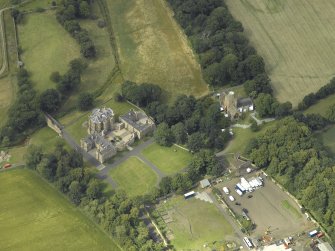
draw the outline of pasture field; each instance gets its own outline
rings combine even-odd
[[[119,250],[112,240],[91,221],[77,209],[69,203],[69,201],[33,172],[27,169],[17,169],[0,173],[0,217],[1,221],[0,228],[0,241],[1,245],[0,250],[30,250],[34,251],[43,250],[114,250]]]
[[[153,171],[145,164],[136,157],[130,157],[125,161],[115,168],[111,169],[109,174],[112,178],[118,185],[118,189],[122,189],[126,192],[128,196],[132,197],[134,196],[143,195],[150,191],[157,184],[158,178],[155,172]]]
[[[291,101],[295,107],[298,103],[306,94],[317,91],[320,87],[328,83],[330,79],[334,76],[335,60],[333,56],[335,51],[335,19],[332,17],[335,10],[335,5],[333,1],[323,0],[316,1],[310,0],[297,0],[293,1],[285,0],[227,0],[226,3],[234,17],[238,20],[242,22],[246,33],[250,40],[252,45],[256,48],[258,53],[264,58],[267,71],[270,76],[275,95],[280,102]]]
[[[140,83],[145,82],[156,83],[169,93],[170,97],[178,93],[191,94],[198,96],[204,95],[208,92],[208,88],[202,77],[201,69],[196,57],[190,47],[186,37],[183,33],[181,29],[174,20],[172,11],[167,7],[165,1],[161,0],[131,0],[127,1],[119,0],[103,0],[108,7],[118,50],[119,57],[121,65],[121,69],[125,79]]]
[[[18,26],[18,32],[20,44],[23,51],[22,58],[27,70],[31,73],[31,80],[33,81],[35,89],[39,91],[43,91],[50,88],[55,88],[56,84],[51,81],[50,78],[51,73],[57,71],[63,74],[67,71],[69,62],[74,59],[80,57],[80,51],[79,46],[76,42],[65,30],[58,22],[53,11],[49,11],[42,13],[35,13],[26,15],[24,24]]]
[[[160,146],[155,143],[149,146],[142,151],[142,154],[150,161],[155,165],[166,175],[170,175],[176,173],[186,167],[189,163],[192,157],[192,155],[187,151],[180,148],[176,146],[166,147]]]
[[[215,205],[193,198],[186,200],[181,196],[177,196],[166,200],[166,203],[158,204],[156,213],[163,215],[167,214],[172,218],[172,222],[164,224],[163,219],[158,222],[159,225],[165,224],[166,228],[170,230],[172,234],[171,242],[177,250],[209,250],[203,247],[203,244],[222,243],[228,235],[232,235],[234,230]],[[222,250],[218,248],[217,250]]]

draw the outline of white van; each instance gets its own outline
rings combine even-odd
[[[224,193],[228,195],[230,192],[228,188],[227,187],[223,187],[223,189]]]
[[[235,198],[234,197],[230,195],[229,198],[230,201],[235,201]]]

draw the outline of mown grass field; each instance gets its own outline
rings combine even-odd
[[[223,216],[215,205],[193,198],[186,200],[181,196],[169,198],[166,203],[162,203],[158,206],[158,210],[163,214],[169,212],[173,220],[170,224],[169,222],[166,227],[172,231],[173,235],[171,242],[177,250],[209,250],[203,247],[204,244],[211,244],[214,242],[219,243],[224,240],[229,235],[233,235],[233,230],[231,226]],[[217,250],[222,250],[218,248]]]
[[[79,46],[76,42],[65,30],[58,22],[56,19],[54,10],[42,13],[35,13],[26,15],[24,24],[18,26],[18,32],[20,44],[23,51],[22,58],[26,68],[31,74],[31,80],[33,81],[35,89],[41,91],[51,88],[55,88],[56,84],[51,81],[50,78],[51,73],[57,71],[63,74],[67,71],[69,62],[74,59],[80,57],[80,51]]]
[[[172,13],[163,0],[131,0],[127,1],[119,0],[109,0],[105,2],[108,6],[118,49],[121,65],[121,69],[125,79],[131,80],[138,83],[145,82],[157,83],[171,95],[179,93],[192,94],[198,96],[208,93],[207,86],[202,77],[200,65],[198,63],[196,57],[191,49],[185,36],[173,18]]]
[[[125,161],[115,168],[111,169],[109,174],[116,183],[117,183],[118,187],[117,189],[122,189],[126,192],[128,196],[132,197],[134,196],[143,195],[150,191],[157,183],[157,174],[153,171],[145,164],[136,157],[130,157]]]
[[[186,167],[189,163],[192,157],[190,153],[176,146],[167,147],[159,146],[158,144],[154,143],[143,150],[142,153],[145,157],[158,167],[164,174],[169,175],[176,173]]]
[[[111,238],[104,234],[98,227],[79,211],[69,203],[66,199],[47,183],[30,170],[24,169],[18,169],[2,172],[0,174],[0,198],[1,202],[0,207],[0,250],[25,250],[29,251],[60,250],[119,250]]]
[[[265,61],[267,70],[271,79],[275,94],[279,101],[291,101],[295,106],[307,93],[314,92],[327,83],[335,73],[335,60],[333,56],[335,51],[335,19],[332,17],[335,10],[335,2],[326,0],[297,0],[293,1],[285,0],[227,0],[226,2],[233,16],[243,24],[245,31],[251,42]]]

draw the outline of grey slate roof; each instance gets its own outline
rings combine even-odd
[[[119,117],[122,119],[132,126],[133,127],[140,131],[142,131],[151,126],[149,125],[151,124],[142,124],[137,121],[145,116],[146,118],[147,116],[141,112],[136,112],[132,110],[131,110],[125,114]],[[148,119],[149,121],[149,118]]]
[[[112,109],[110,108],[97,108],[93,110],[92,113],[89,118],[90,118],[91,122],[96,123],[100,123],[105,121],[109,118],[115,115]]]
[[[253,105],[253,103],[251,99],[252,98],[247,97],[249,98],[242,98],[237,100],[237,108],[244,107],[248,107]]]

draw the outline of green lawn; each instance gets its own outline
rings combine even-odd
[[[297,218],[297,219],[302,218],[302,214],[294,207],[286,200],[285,200],[283,201],[282,202],[282,207],[288,210],[293,216]]]
[[[150,191],[157,183],[157,176],[155,172],[150,169],[149,167],[136,157],[130,157],[125,161],[115,168],[112,169],[109,174],[112,178],[117,184],[119,189],[123,189],[131,197],[139,195],[143,195]]]
[[[168,199],[166,203],[161,203],[158,210],[163,213],[169,211],[173,221],[167,224],[167,228],[171,230],[173,234],[173,238],[171,242],[177,250],[209,250],[203,247],[205,243],[209,244],[215,242],[221,242],[229,235],[233,235],[233,230],[231,226],[223,216],[215,205],[193,198],[186,200],[181,196]]]
[[[46,182],[39,177],[32,171],[25,169],[19,169],[2,172],[0,174],[0,237],[0,250],[23,250],[30,251],[61,250],[119,250],[111,238],[102,232],[97,226],[78,210],[74,207],[59,193]]]
[[[234,135],[232,139],[224,150],[225,153],[238,153],[243,154],[244,151],[246,146],[251,139],[255,138],[265,132],[267,129],[276,124],[276,122],[272,122],[261,125],[260,130],[256,132],[252,132],[250,128],[246,129],[240,128],[233,128]],[[249,119],[248,118],[247,123],[249,123]]]
[[[62,74],[66,72],[68,68],[68,64],[72,59],[80,57],[80,50],[78,44],[58,22],[56,19],[54,11],[49,11],[47,12],[30,14],[26,15],[24,25],[18,25],[18,32],[20,44],[23,51],[22,58],[27,70],[31,73],[31,79],[34,83],[36,89],[40,91],[50,88],[55,88],[56,85],[49,79],[51,72],[58,71]]]
[[[319,114],[324,116],[325,115],[327,110],[328,110],[330,106],[335,104],[335,94],[331,95],[330,96],[319,101],[315,104],[307,109],[307,110],[303,113],[308,114],[314,113]]]
[[[187,166],[191,160],[192,156],[189,152],[180,148],[176,146],[168,147],[159,146],[158,144],[154,143],[143,150],[142,153],[145,157],[158,167],[164,174],[169,175],[173,174],[181,170]]]
[[[166,5],[165,0],[102,0],[108,5],[111,21],[115,35],[118,52],[121,64],[121,69],[125,79],[131,80],[139,83],[144,82],[155,83],[159,85],[169,93],[171,98],[178,93],[191,94],[197,96],[205,95],[208,91],[207,86],[202,77],[201,69],[196,56],[193,52],[185,35],[174,19],[171,11]]]

